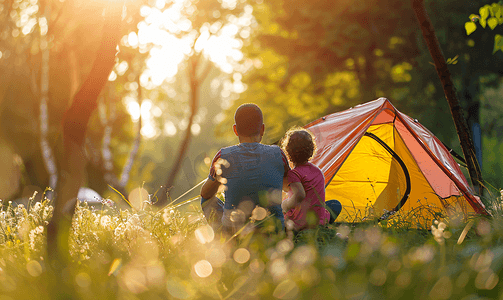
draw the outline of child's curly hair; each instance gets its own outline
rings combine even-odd
[[[281,145],[282,149],[284,150],[291,161],[296,165],[303,164],[309,161],[313,157],[316,152],[317,148],[314,135],[308,130],[297,126],[288,130],[283,139]]]

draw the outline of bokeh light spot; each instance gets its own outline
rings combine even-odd
[[[175,277],[176,278],[171,278],[167,280],[167,282],[166,286],[168,291],[170,295],[178,299],[186,299],[191,297],[191,294],[189,289],[188,288],[186,283],[182,281]]]
[[[206,259],[214,266],[217,267],[221,267],[225,262],[227,260],[225,252],[220,248],[216,248],[216,247],[209,250],[206,255]]]
[[[286,239],[279,241],[276,246],[277,251],[283,255],[288,253],[292,250],[294,246],[292,241],[289,239]]]
[[[196,229],[195,232],[196,239],[197,239],[199,243],[204,244],[212,242],[215,236],[214,232],[211,226],[209,225],[203,225]]]
[[[29,261],[26,266],[28,272],[31,276],[36,277],[40,276],[42,272],[42,267],[38,261],[32,260],[33,261]]]
[[[381,269],[375,269],[371,272],[369,280],[370,282],[371,283],[376,286],[382,286],[386,281],[387,277],[386,272]]]
[[[252,212],[252,219],[255,220],[259,221],[264,219],[267,215],[267,211],[265,208],[257,206]]]
[[[75,278],[75,280],[78,286],[84,288],[86,288],[90,286],[91,284],[91,279],[88,273],[84,272],[80,272],[82,273],[77,274]]]
[[[315,248],[313,246],[309,245],[304,245],[295,249],[295,250],[292,255],[292,257],[295,262],[300,265],[308,265],[312,264],[315,260],[317,256],[317,252]]]
[[[194,266],[195,273],[200,277],[203,278],[210,276],[213,271],[212,265],[206,260],[199,260]]]
[[[249,267],[251,272],[252,271],[254,273],[260,273],[264,271],[265,266],[262,260],[258,259],[255,259],[251,261]]]
[[[147,290],[146,283],[146,278],[144,274],[139,270],[135,268],[127,268],[124,274],[123,281],[123,282],[127,289],[131,292],[135,294],[141,293]]]
[[[141,210],[145,201],[148,201],[149,198],[147,190],[143,188],[135,188],[129,195],[128,199],[130,203],[135,210]]]
[[[289,279],[287,279],[279,284],[274,291],[273,294],[274,297],[280,299],[293,299],[297,297],[299,290],[297,284],[293,281]]]
[[[247,263],[250,258],[250,254],[248,250],[244,248],[238,248],[234,253],[233,257],[236,262],[242,264]]]

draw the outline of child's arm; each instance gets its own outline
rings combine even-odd
[[[305,198],[306,196],[305,191],[303,187],[301,182],[294,182],[290,183],[290,188],[292,193],[291,197],[288,198],[283,201],[281,205],[284,213],[288,212],[291,209],[295,207],[301,203]]]

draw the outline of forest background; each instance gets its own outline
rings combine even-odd
[[[242,103],[255,102],[263,109],[266,127],[263,143],[276,143],[292,125],[303,125],[319,117],[385,96],[401,111],[418,120],[455,151],[461,153],[458,139],[445,97],[409,1],[396,0],[284,1],[243,0],[199,1],[127,0],[123,15],[123,33],[114,70],[100,96],[98,108],[90,119],[86,140],[87,172],[85,185],[103,196],[120,199],[110,186],[127,195],[140,186],[152,195],[163,186],[173,186],[169,195],[174,199],[206,177],[211,159],[220,147],[238,143],[231,130],[234,109]],[[0,185],[0,199],[13,200],[32,196],[34,191],[43,192],[46,187],[55,187],[58,180],[58,162],[62,159],[56,147],[62,131],[62,120],[75,94],[86,78],[97,55],[107,0],[0,0]],[[503,51],[495,47],[494,37],[502,31],[502,26],[484,26],[475,19],[478,29],[468,36],[464,24],[489,1],[427,1],[426,6],[451,72],[474,139],[486,185],[503,188],[503,141],[503,97],[502,72]]]

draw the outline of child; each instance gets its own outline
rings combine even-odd
[[[329,224],[330,214],[324,207],[325,197],[325,185],[324,176],[321,170],[316,166],[309,162],[316,150],[315,138],[308,130],[301,128],[293,128],[288,131],[285,136],[282,143],[282,147],[291,162],[293,169],[287,172],[288,186],[288,197],[282,203],[282,208],[285,218],[285,224],[291,224],[286,228],[296,231],[321,225]]]

